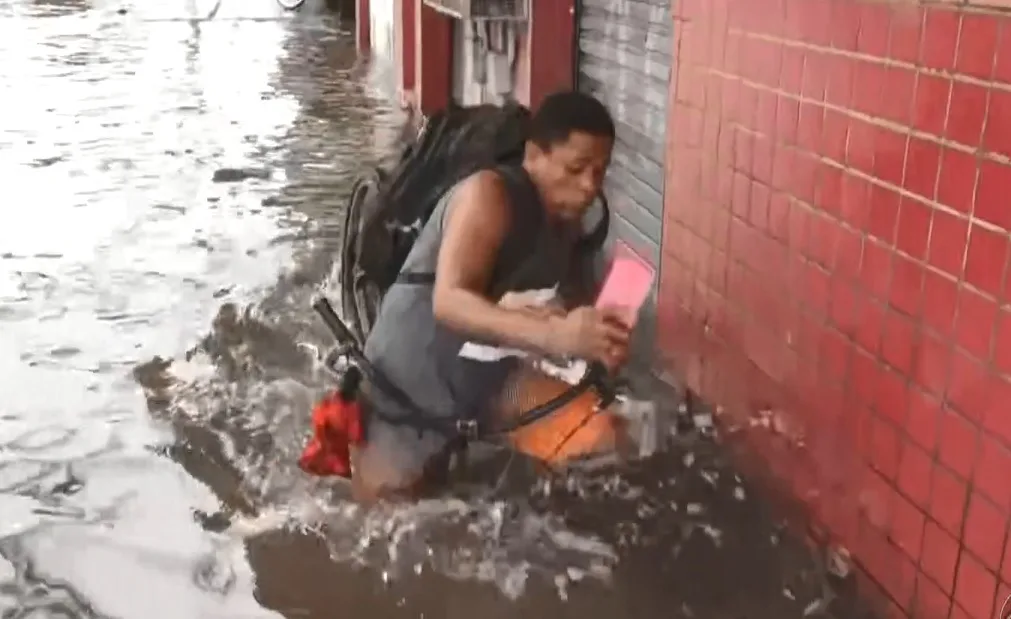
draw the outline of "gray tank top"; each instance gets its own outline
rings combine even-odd
[[[518,361],[514,356],[492,361],[477,360],[459,356],[464,343],[494,344],[478,342],[437,322],[433,315],[433,288],[430,284],[397,282],[389,289],[383,300],[375,323],[365,343],[365,354],[371,363],[428,415],[446,419],[479,418],[489,407],[489,400],[498,394]],[[497,300],[508,292],[557,288],[569,269],[576,237],[560,227],[548,224],[545,210],[531,181],[522,168],[502,168],[497,171],[507,184],[512,210],[512,224],[504,242],[488,293],[489,298]],[[446,213],[456,186],[439,202],[411,250],[401,270],[401,274],[434,273],[443,234]],[[374,390],[371,396],[380,414],[392,418],[412,416],[392,398]]]

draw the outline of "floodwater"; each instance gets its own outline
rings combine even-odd
[[[317,360],[329,338],[308,308],[313,295],[328,291],[341,210],[356,173],[386,157],[401,134],[404,118],[391,104],[384,71],[358,62],[348,27],[316,10],[285,14],[270,0],[8,0],[0,5],[0,167],[7,212],[0,230],[0,618],[59,617],[187,618],[334,617],[363,612],[374,618],[427,617],[775,617],[853,616],[829,586],[823,564],[784,534],[700,432],[682,433],[664,456],[630,470],[547,483],[512,474],[503,486],[468,484],[457,497],[364,512],[348,502],[341,483],[307,478],[296,466],[312,401],[330,386]],[[488,480],[501,471],[493,459]]]

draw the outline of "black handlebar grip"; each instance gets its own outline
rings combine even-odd
[[[317,312],[324,323],[332,332],[338,341],[344,343],[350,343],[355,341],[353,334],[340,318],[327,298],[321,296],[312,304],[312,308]]]

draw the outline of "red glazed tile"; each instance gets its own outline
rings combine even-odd
[[[1001,511],[992,503],[978,492],[972,494],[968,506],[963,541],[965,547],[972,551],[988,570],[995,572],[1000,570],[1001,557],[1008,523],[1007,514]]]
[[[930,492],[932,485],[932,467],[933,463],[925,451],[907,441],[903,446],[897,483],[902,494],[909,498],[921,511],[929,507]],[[910,556],[919,557],[920,547],[916,546],[915,550],[910,550]],[[917,534],[922,536],[922,530]]]
[[[769,204],[769,216],[770,232],[773,237],[784,243],[789,242],[789,232],[790,202],[786,194],[782,192],[771,192]]]
[[[834,264],[834,272],[840,276],[855,280],[859,274],[862,261],[862,254],[863,240],[857,232],[849,228],[839,227]]]
[[[1011,84],[1011,23],[1006,20],[1001,20],[994,61],[994,77],[995,81]]]
[[[874,406],[879,413],[899,428],[904,428],[908,417],[909,403],[909,385],[907,377],[885,367],[878,377],[878,385]]]
[[[931,454],[935,452],[938,442],[942,408],[940,400],[914,388],[909,391],[909,409],[905,426],[905,431],[915,443]]]
[[[961,213],[968,214],[973,210],[973,199],[976,188],[977,161],[972,155],[949,148],[944,148],[942,152],[940,174],[938,181],[937,196],[937,201]]]
[[[1011,166],[990,161],[982,160],[979,167],[979,178],[973,214],[978,218],[1007,230],[1011,230],[1011,209],[1007,208],[1007,191],[1011,184]]]
[[[926,519],[925,515],[921,509],[901,495],[897,495],[893,503],[892,518],[890,529],[890,537],[899,549],[914,561],[918,561],[920,557]]]
[[[880,105],[880,115],[886,119],[904,126],[908,125],[912,119],[913,97],[915,92],[916,76],[914,71],[906,67],[888,67],[886,71]]]
[[[912,376],[916,383],[928,394],[935,399],[943,396],[947,387],[951,365],[952,343],[946,338],[941,337],[929,331],[924,331],[920,333],[919,345],[916,354]]]
[[[818,347],[818,361],[820,371],[833,382],[837,381],[841,382],[846,375],[849,365],[849,345],[845,337],[839,332],[834,329],[825,328],[821,332]]]
[[[932,581],[921,572],[916,579],[916,594],[913,605],[914,617],[921,617],[925,619],[948,619],[948,611],[951,606],[951,599]]]
[[[960,22],[961,13],[941,5],[936,5],[926,9],[926,18],[924,27],[923,40],[929,42],[921,47],[921,61],[924,66],[934,69],[950,70],[954,67],[956,47]]]
[[[826,84],[825,102],[838,106],[847,107],[851,99],[852,95],[854,76],[854,65],[851,58],[840,56],[826,56],[826,68],[828,72]]]
[[[953,82],[945,135],[950,139],[961,144],[974,148],[979,144],[982,133],[987,104],[988,92],[986,88],[974,84],[963,82]]]
[[[788,144],[792,145],[796,143],[799,120],[799,115],[800,105],[799,101],[791,97],[781,96],[776,98],[776,122],[775,126],[778,138]]]
[[[865,232],[869,215],[869,200],[870,184],[865,179],[853,174],[843,174],[840,195],[840,219],[859,232]]]
[[[1009,243],[1007,234],[999,234],[987,228],[973,224],[970,229],[968,250],[966,260],[965,279],[969,284],[990,295],[997,297],[1002,293],[1005,266],[1008,262],[1009,250]]]
[[[882,358],[891,366],[903,374],[908,376],[911,372],[913,366],[914,346],[918,341],[918,334],[911,319],[892,311],[886,314],[883,332],[881,348]]]
[[[754,140],[752,153],[753,159],[751,165],[752,172],[755,179],[768,185],[772,183],[773,179],[773,171],[774,157],[776,150],[776,145],[769,139],[763,136],[759,136]]]
[[[856,294],[851,283],[848,279],[837,274],[831,281],[831,297],[829,311],[829,318],[839,331],[848,337],[852,337],[855,332],[855,328]]]
[[[989,94],[989,111],[984,129],[982,142],[984,149],[1006,156],[1011,156],[1011,92],[992,89]],[[1007,34],[1011,39],[1011,28]]]
[[[908,140],[908,135],[898,133],[887,127],[875,127],[874,158],[872,174],[875,178],[895,186],[901,186],[903,179]]]
[[[797,157],[795,150],[789,147],[778,145],[775,149],[773,162],[772,177],[771,185],[776,189],[792,193],[794,177],[797,171],[796,161]]]
[[[847,51],[856,50],[860,25],[860,15],[858,11],[854,10],[854,6],[845,2],[831,2],[831,44],[834,48]]]
[[[997,582],[996,577],[982,566],[974,557],[963,550],[958,567],[954,600],[966,610],[972,619],[990,619],[992,615]]]
[[[886,529],[891,518],[891,507],[895,491],[888,481],[876,472],[869,468],[865,470],[860,503],[868,523],[879,532]]]
[[[997,593],[994,605],[995,617],[998,619],[1008,619],[1011,615],[1011,585],[1007,581],[998,583]]]
[[[929,510],[930,515],[951,535],[960,535],[961,529],[964,519],[964,510],[967,493],[966,485],[956,475],[940,465],[935,465],[933,476],[931,502]],[[924,551],[925,553],[929,543],[925,542]],[[941,442],[945,440],[942,429]]]
[[[776,119],[777,97],[776,92],[769,90],[760,90],[757,94],[755,117],[753,128],[758,132],[765,135],[776,136]]]
[[[803,79],[803,72],[804,56],[802,51],[798,48],[783,48],[782,64],[779,82],[779,88],[785,92],[795,94],[799,94],[801,90]]]
[[[890,189],[877,185],[872,185],[870,189],[869,202],[869,213],[866,231],[886,244],[890,245],[894,242],[900,201],[899,194]]]
[[[896,233],[896,248],[914,258],[921,260],[926,257],[930,228],[932,211],[933,209],[919,201],[905,197],[900,201],[899,218]]]
[[[955,278],[961,277],[963,270],[963,259],[968,237],[968,221],[944,211],[935,209],[932,215],[932,222],[928,253],[928,260],[929,264]]]
[[[894,255],[890,249],[868,239],[864,243],[863,259],[860,280],[861,286],[876,299],[887,299],[892,275],[892,259]]]
[[[948,619],[951,601],[949,596],[932,580],[922,573],[918,576],[914,607],[915,616],[925,619]]]
[[[888,480],[895,480],[898,472],[900,444],[898,434],[892,424],[874,416],[871,423],[871,464]]]
[[[988,360],[990,356],[990,346],[995,324],[997,320],[997,306],[996,302],[967,288],[961,288],[959,295],[959,306],[956,319],[956,345],[967,351],[980,360]]]
[[[912,136],[909,141],[906,157],[903,187],[908,190],[929,200],[934,200],[938,183],[938,174],[941,167],[941,148],[937,143]]]
[[[999,21],[991,16],[967,13],[962,16],[961,31],[958,48],[956,67],[957,72],[962,73],[985,80],[989,79],[993,72],[997,42]]]
[[[822,106],[814,103],[800,103],[797,134],[797,145],[802,149],[813,152],[817,151],[821,143],[823,126],[825,111]]]
[[[913,106],[912,127],[920,131],[939,136],[943,134],[951,91],[951,80],[947,78],[918,72],[916,79],[915,94],[913,100]]]
[[[849,117],[837,111],[826,108],[825,113],[820,152],[829,159],[839,162],[844,162],[850,121]]]
[[[988,399],[987,403],[982,413],[984,432],[1002,442],[1011,449],[1011,415],[1006,403],[1011,402],[1011,382],[1002,377],[994,377],[985,388]]]
[[[927,270],[924,274],[924,298],[931,301],[923,304],[922,315],[924,325],[943,337],[947,337],[953,335],[954,318],[958,302],[958,288],[956,282],[942,274]],[[954,239],[932,238],[932,249],[943,255],[944,249],[950,248],[957,239],[957,235]],[[953,221],[957,224],[960,220],[952,218],[944,223]],[[940,215],[944,213],[935,213]]]
[[[918,62],[921,44],[921,35],[923,27],[924,13],[921,7],[916,5],[911,5],[895,12],[891,25],[889,48],[889,54],[891,58],[905,62],[914,64]]]
[[[954,581],[955,567],[958,557],[959,548],[956,539],[940,528],[935,522],[928,520],[925,526],[923,545],[920,562],[923,572],[939,585],[943,591],[950,594],[954,589]]]
[[[859,29],[856,50],[862,53],[882,58],[887,56],[892,12],[891,7],[887,5],[866,4],[859,7]]]
[[[857,328],[853,338],[862,349],[874,355],[879,352],[885,313],[885,307],[876,301],[865,296],[859,296],[855,314],[857,322]],[[874,364],[878,363],[875,358]]]
[[[947,399],[964,417],[974,424],[979,425],[983,420],[983,416],[992,398],[991,386],[1001,383],[1002,379],[991,373],[975,358],[961,351],[956,349],[952,356],[952,365],[950,382],[948,390]]]
[[[992,359],[997,370],[1006,374],[1011,374],[1011,312],[1003,308],[998,314],[997,323],[995,328]]]
[[[921,263],[911,260],[900,254],[896,254],[893,259],[893,272],[890,296],[890,305],[907,316],[919,316],[923,293],[924,270]]]
[[[875,400],[878,384],[878,374],[880,370],[876,358],[857,349],[850,359],[850,387],[852,394],[860,403],[870,405]]]
[[[944,410],[941,417],[938,454],[939,461],[946,465],[963,479],[970,479],[978,445],[978,432],[969,420],[952,410]],[[948,522],[936,515],[939,521],[944,525]],[[960,512],[962,507],[960,502],[957,507]]]
[[[873,117],[882,117],[882,103],[883,87],[888,72],[885,66],[876,60],[856,60],[854,74],[854,85],[850,107],[855,110]]]
[[[1011,452],[996,440],[985,435],[982,438],[974,473],[974,483],[977,490],[994,502],[996,506],[1006,513],[1011,511],[1011,456]]]
[[[1004,582],[1011,583],[1011,537],[1010,535],[1005,545],[1001,573],[1001,577]],[[1008,615],[1005,614],[1001,615],[1001,619],[1005,619]]]
[[[874,153],[876,129],[873,125],[858,119],[853,119],[850,124],[846,152],[846,161],[850,167],[869,175],[873,171],[875,152]]]
[[[802,74],[801,94],[807,99],[817,102],[825,101],[828,81],[828,75],[827,68],[830,64],[826,57],[817,50],[805,50]]]

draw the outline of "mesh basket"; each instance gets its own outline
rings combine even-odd
[[[591,390],[579,396],[575,400],[535,422],[517,429],[508,437],[512,447],[532,457],[550,464],[561,464],[571,460],[612,453],[618,450],[625,421],[611,410],[599,410],[600,399],[597,393]],[[525,364],[510,377],[496,404],[495,412],[499,419],[509,420],[547,402],[572,388],[571,384],[546,374],[533,364]]]

